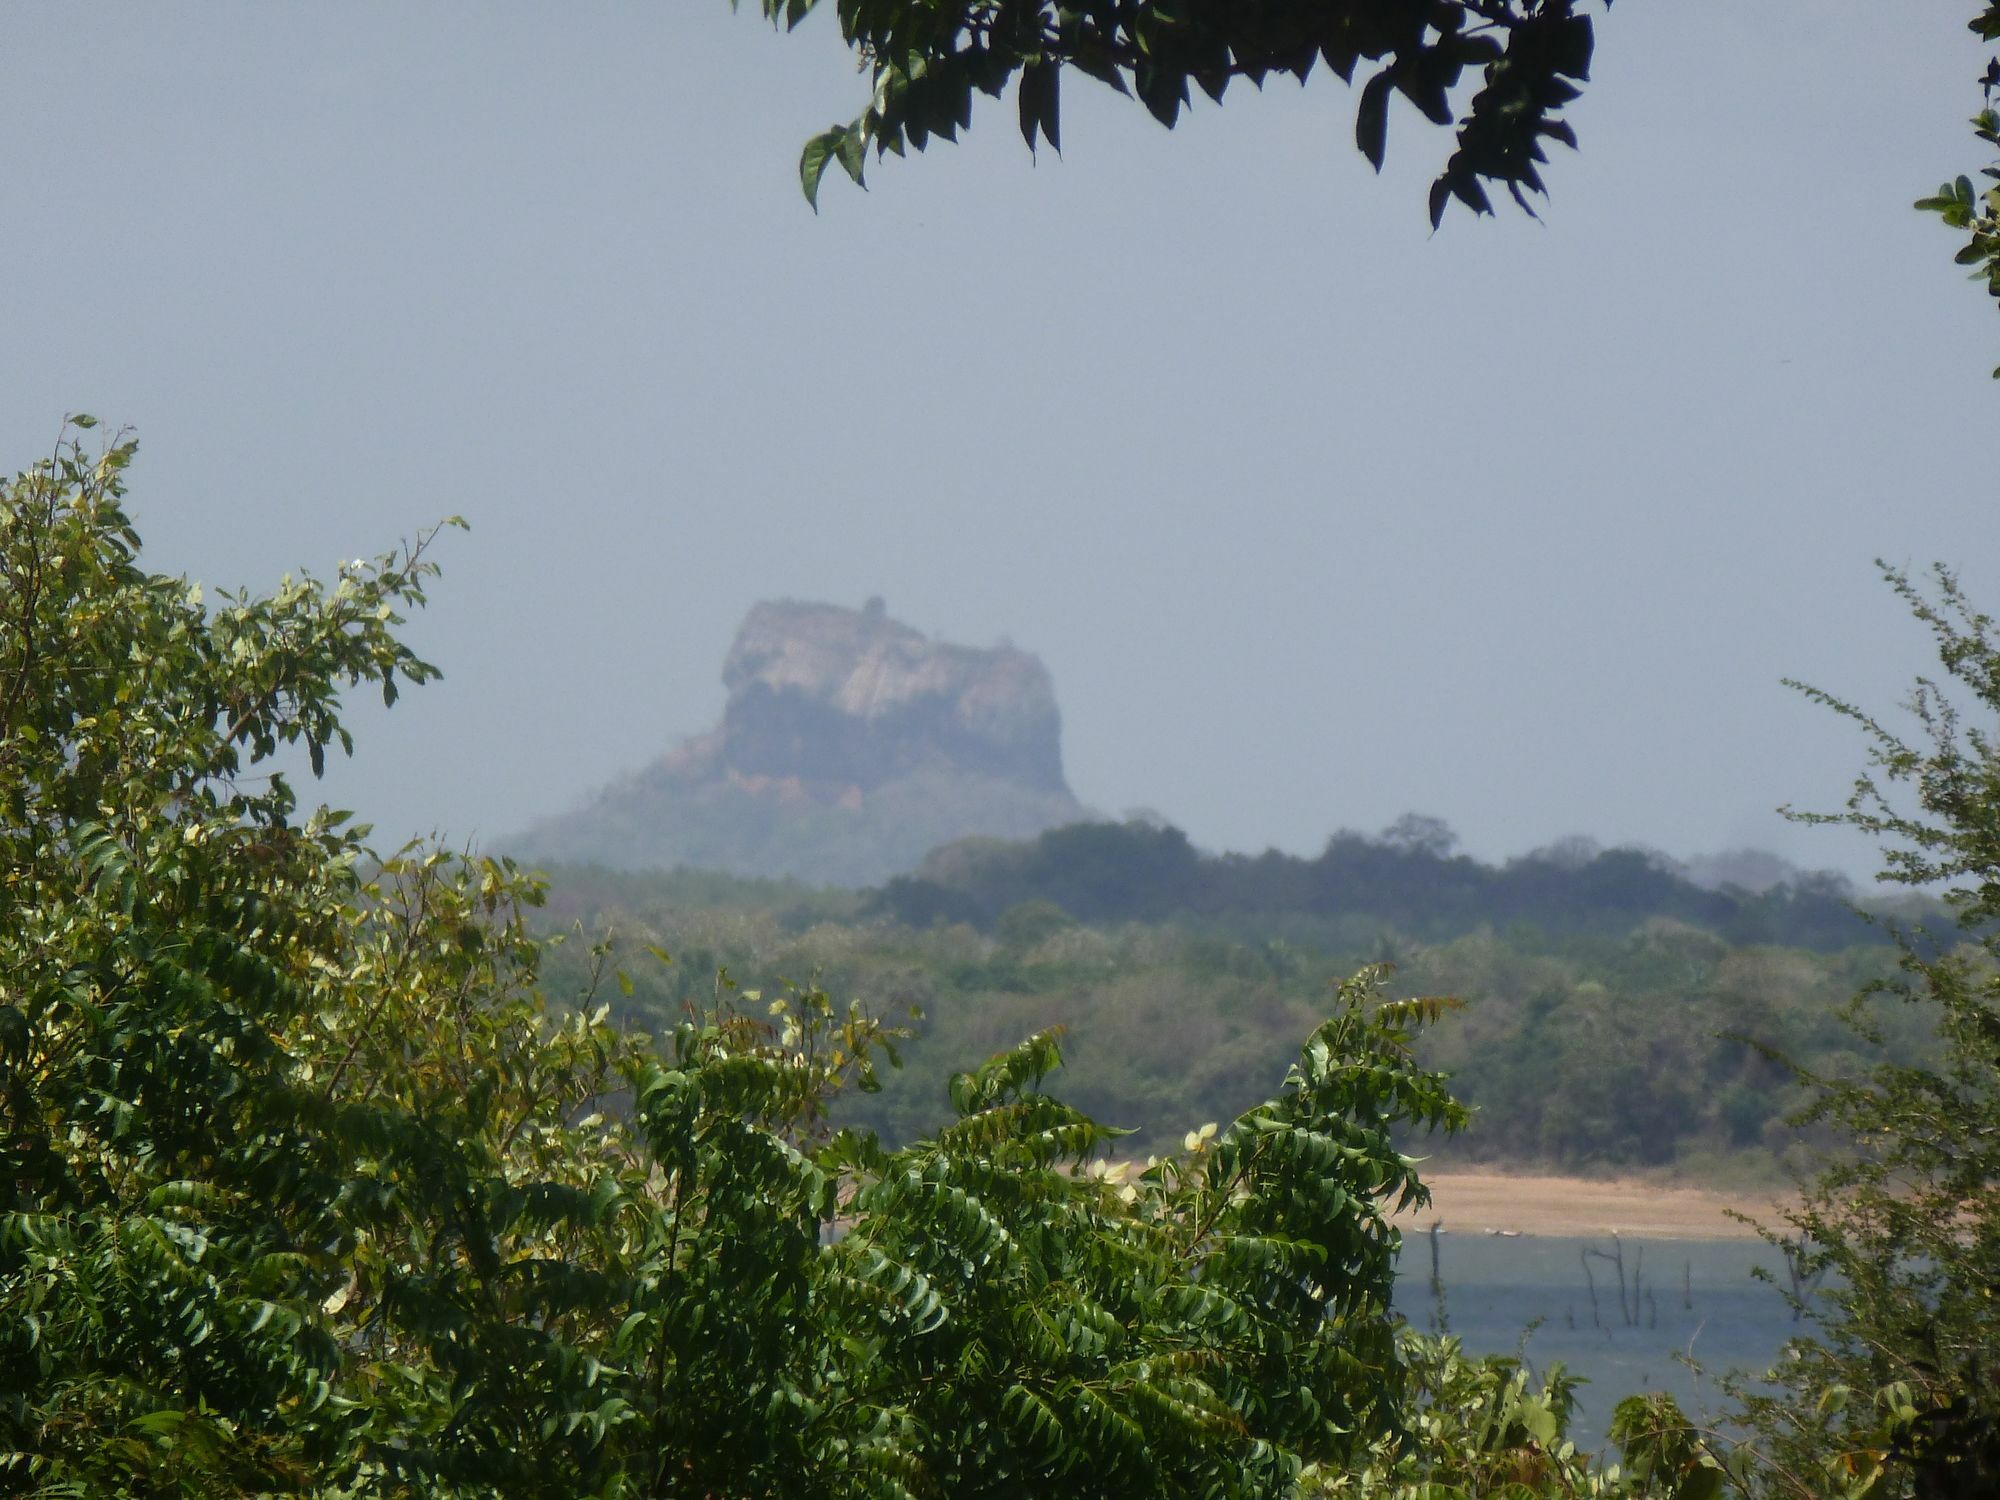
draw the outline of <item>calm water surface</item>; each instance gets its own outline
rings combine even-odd
[[[1437,1332],[1440,1322],[1473,1353],[1521,1354],[1538,1374],[1557,1362],[1587,1379],[1571,1437],[1583,1449],[1602,1446],[1612,1408],[1628,1394],[1668,1390],[1691,1412],[1711,1413],[1724,1404],[1715,1377],[1730,1371],[1754,1373],[1772,1365],[1786,1340],[1802,1332],[1782,1294],[1787,1281],[1781,1256],[1760,1242],[1586,1239],[1441,1233],[1435,1242],[1443,1305],[1432,1290],[1432,1237],[1406,1233],[1399,1270],[1397,1306],[1417,1329]],[[1778,1286],[1753,1279],[1756,1266],[1770,1270]],[[1618,1262],[1623,1257],[1622,1308]]]

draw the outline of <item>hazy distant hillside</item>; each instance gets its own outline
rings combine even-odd
[[[602,791],[584,806],[500,842],[511,852],[538,861],[593,863],[624,869],[700,868],[758,877],[790,876],[827,884],[867,885],[913,869],[932,848],[973,834],[1020,838],[1090,816],[1065,784],[1060,747],[1060,717],[1050,676],[1037,657],[1011,648],[979,649],[937,642],[888,617],[879,599],[862,610],[790,601],[760,603],[746,616],[723,667],[728,697],[722,724]]]

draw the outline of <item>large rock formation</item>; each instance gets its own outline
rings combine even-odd
[[[984,650],[936,642],[887,616],[880,599],[861,609],[788,601],[758,603],[742,624],[723,667],[728,699],[721,725],[599,793],[586,807],[533,827],[509,846],[527,857],[638,868],[686,865],[750,875],[790,875],[826,883],[871,884],[914,868],[931,848],[974,833],[1020,838],[1089,816],[1064,783],[1060,751],[1060,720],[1050,676],[1037,657],[1011,648]]]

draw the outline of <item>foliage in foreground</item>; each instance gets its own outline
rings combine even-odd
[[[873,97],[853,123],[823,132],[805,147],[800,171],[809,200],[834,162],[860,183],[867,155],[922,150],[933,137],[952,140],[970,124],[974,92],[997,97],[1014,83],[1021,131],[1031,149],[1039,139],[1060,150],[1060,98],[1064,79],[1083,75],[1139,102],[1161,123],[1172,127],[1197,88],[1217,102],[1238,79],[1259,87],[1274,74],[1305,82],[1318,66],[1346,81],[1368,71],[1357,101],[1356,146],[1380,169],[1391,99],[1400,96],[1433,124],[1456,129],[1456,144],[1430,193],[1433,225],[1454,197],[1477,213],[1491,212],[1486,183],[1502,186],[1525,208],[1528,193],[1540,193],[1548,141],[1575,146],[1574,130],[1560,116],[1588,75],[1595,36],[1582,0],[1439,0],[1391,5],[1378,0],[1269,0],[1255,5],[1174,0],[840,0],[838,23],[870,79]],[[765,18],[794,27],[819,6],[819,0],[758,0]]]
[[[971,124],[975,93],[1000,98],[1012,84],[1022,138],[1060,151],[1062,86],[1081,75],[1141,104],[1164,126],[1175,126],[1197,89],[1218,104],[1238,79],[1259,87],[1276,75],[1304,84],[1319,67],[1349,82],[1366,71],[1356,107],[1355,144],[1378,171],[1384,163],[1390,103],[1399,97],[1435,126],[1455,130],[1454,146],[1429,192],[1429,213],[1434,229],[1454,199],[1478,214],[1491,213],[1490,183],[1532,213],[1529,195],[1544,193],[1548,143],[1576,147],[1576,133],[1562,115],[1589,79],[1596,32],[1583,0],[1259,0],[838,0],[838,25],[870,81],[870,101],[852,122],[831,127],[807,142],[798,165],[805,196],[816,205],[823,176],[836,163],[859,184],[869,158],[925,149],[933,138],[953,140]],[[1916,204],[1966,237],[1955,259],[2000,299],[2000,186],[1979,190],[1962,174]],[[1974,134],[1986,146],[2000,146],[2000,115],[1992,108],[2000,73],[1998,55],[1986,62]],[[764,18],[790,29],[820,7],[820,0],[757,0]],[[2000,39],[2000,4],[1976,0],[1968,29],[1984,43]],[[1998,164],[1980,169],[1985,178],[2000,179]]]
[[[827,1119],[843,1088],[872,1089],[894,1033],[815,988],[763,996],[723,982],[657,1043],[613,1028],[591,977],[570,1007],[548,1007],[524,910],[541,892],[508,866],[416,848],[377,864],[342,813],[301,812],[279,766],[341,745],[340,692],[432,676],[394,635],[432,570],[422,544],[263,596],[219,596],[143,571],[119,495],[129,442],[89,455],[77,438],[4,489],[0,537],[0,1488],[42,1495],[1208,1495],[1668,1497],[1990,1494],[1994,1455],[1996,980],[1992,953],[1907,952],[1911,991],[1944,1014],[1948,1065],[1828,1085],[1822,1112],[1868,1148],[1810,1201],[1799,1220],[1846,1281],[1782,1396],[1750,1403],[1747,1435],[1705,1431],[1657,1396],[1619,1408],[1620,1463],[1600,1466],[1566,1441],[1573,1385],[1401,1332],[1390,1311],[1395,1207],[1425,1198],[1395,1131],[1460,1126],[1464,1114],[1413,1048],[1447,1001],[1384,999],[1375,968],[1344,984],[1274,1097],[1135,1172],[1109,1163],[1113,1132],[1043,1090],[1059,1046],[1044,1032],[951,1081],[949,1122],[895,1151]],[[1994,743],[1923,689],[1926,752],[1876,731],[1886,780],[1915,782],[1920,812],[1897,815],[1866,781],[1848,817],[1907,841],[1909,876],[1959,880],[1963,915],[2000,932]],[[1944,577],[1939,605],[1902,586],[1937,633],[1947,665],[1989,708],[2000,707],[2000,641]]]
[[[1381,1002],[1373,972],[1344,985],[1276,1097],[1126,1180],[1103,1160],[1112,1132],[1042,1091],[1057,1041],[1040,1034],[952,1083],[950,1123],[898,1152],[825,1124],[825,1102],[844,1085],[871,1086],[883,1028],[816,991],[734,996],[682,1019],[659,1044],[612,1030],[602,1008],[547,1009],[520,909],[537,891],[507,866],[414,849],[376,866],[341,813],[300,814],[277,757],[342,745],[340,690],[430,677],[393,634],[432,569],[421,543],[377,562],[206,605],[186,581],[145,573],[119,496],[130,443],[87,455],[76,438],[5,489],[0,518],[0,996],[0,1484],[46,1494],[752,1495],[1287,1494],[1312,1472],[1346,1473],[1397,1440],[1412,1392],[1388,1307],[1396,1239],[1385,1214],[1425,1193],[1392,1130],[1459,1124],[1462,1112],[1410,1048],[1439,1002]]]
[[[1916,932],[1904,934],[1899,973],[1877,987],[1882,996],[1933,1018],[1942,1053],[1920,1068],[1887,1059],[1855,1077],[1806,1076],[1816,1095],[1801,1120],[1833,1130],[1854,1149],[1817,1177],[1789,1224],[1833,1278],[1813,1308],[1816,1336],[1795,1346],[1782,1370],[1783,1393],[1749,1402],[1749,1414],[1782,1473],[1852,1475],[1892,1453],[1910,1462],[1892,1472],[1915,1479],[1918,1495],[1976,1495],[2000,1493],[2000,1403],[1993,1394],[2000,1365],[2000,738],[2000,626],[1973,606],[1952,573],[1940,566],[1925,586],[1887,567],[1889,583],[1932,634],[1944,676],[1919,679],[1909,700],[1910,730],[1814,688],[1807,694],[1858,724],[1869,739],[1872,770],[1858,779],[1845,812],[1806,818],[1858,827],[1882,841],[1888,880],[1947,887],[1946,902],[1972,940],[1942,952]],[[1864,1041],[1877,1036],[1862,996],[1851,1020]]]
[[[1935,194],[1918,200],[1916,208],[1938,214],[1947,227],[1964,233],[1965,241],[1955,257],[1958,264],[1972,267],[1972,279],[1983,282],[1990,295],[2000,300],[2000,160],[1981,169],[1981,176],[1997,184],[1978,191],[1969,176],[1961,175],[1941,185]],[[2000,149],[2000,113],[1994,109],[1994,93],[2000,89],[2000,55],[1989,57],[1982,78],[1982,107],[1971,121],[1975,137],[1986,147]],[[1984,42],[2000,41],[2000,4],[1986,3],[1968,26]],[[2000,380],[2000,367],[1992,375]]]

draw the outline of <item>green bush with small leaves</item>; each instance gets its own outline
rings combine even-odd
[[[1109,1163],[1115,1132],[1046,1092],[1059,1041],[1040,1033],[951,1083],[947,1123],[897,1151],[826,1120],[842,1089],[869,1089],[894,1033],[815,988],[765,995],[721,983],[656,1041],[613,1028],[592,984],[551,1008],[524,915],[540,888],[508,865],[414,847],[378,861],[345,813],[301,809],[287,773],[347,745],[341,695],[434,676],[395,636],[432,572],[428,536],[376,562],[288,580],[270,596],[217,595],[144,570],[121,496],[130,440],[89,452],[81,418],[56,454],[0,491],[0,1488],[47,1495],[1283,1495],[1315,1474],[1358,1468],[1408,1430],[1415,1389],[1389,1306],[1397,1239],[1388,1215],[1426,1195],[1397,1132],[1459,1125],[1463,1113],[1411,1047],[1445,1002],[1383,1000],[1374,971],[1343,985],[1274,1097],[1141,1169]]]

